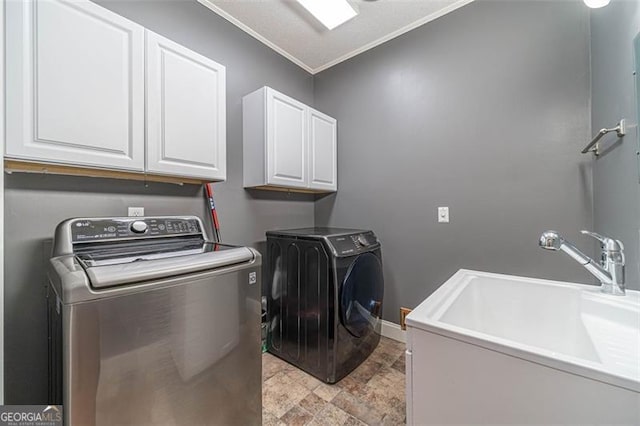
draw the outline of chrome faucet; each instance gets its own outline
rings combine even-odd
[[[625,259],[623,251],[624,247],[621,241],[606,237],[590,231],[582,230],[581,233],[592,237],[599,241],[601,246],[601,260],[599,264],[587,256],[566,240],[556,231],[549,230],[542,233],[539,242],[539,246],[548,250],[563,251],[583,266],[601,282],[601,291],[606,294],[615,295],[625,295]]]

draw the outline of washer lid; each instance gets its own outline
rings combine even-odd
[[[237,247],[206,243],[199,248],[190,248],[182,250],[159,252],[140,252],[136,254],[122,254],[104,255],[94,252],[76,255],[77,259],[84,269],[93,288],[101,288],[131,284],[201,271],[217,269],[223,267],[252,261],[254,257],[253,252],[245,247]]]
[[[100,243],[78,244],[74,245],[74,252],[77,258],[85,268],[90,267],[129,263],[134,261],[159,259],[194,254],[199,254],[209,251],[219,251],[231,249],[232,246],[206,244],[200,237],[188,237],[177,239],[164,239]]]

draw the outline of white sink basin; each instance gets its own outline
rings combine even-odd
[[[602,294],[596,286],[575,284],[465,270],[460,270],[406,317],[408,326],[421,329],[586,377],[640,392],[640,291],[627,291],[627,296],[610,296]]]

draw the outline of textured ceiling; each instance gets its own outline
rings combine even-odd
[[[295,0],[198,0],[198,1],[311,73],[316,73],[354,56],[467,4],[474,0],[355,0],[349,2],[360,12],[355,18],[330,31],[325,28]]]

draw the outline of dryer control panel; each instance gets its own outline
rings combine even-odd
[[[348,235],[331,236],[327,238],[334,250],[336,255],[341,256],[347,256],[356,255],[363,252],[370,251],[379,246],[377,238],[372,231]]]

